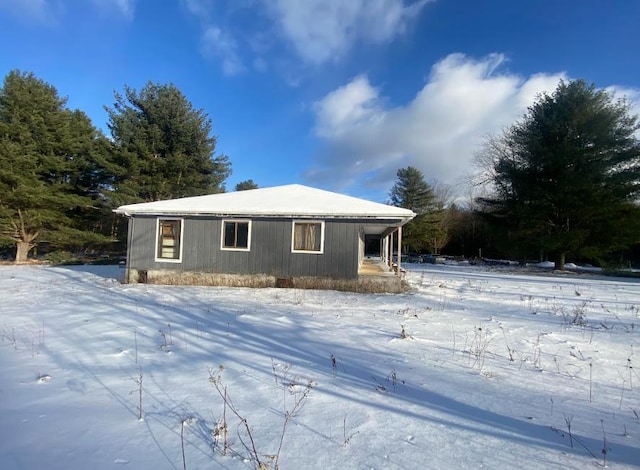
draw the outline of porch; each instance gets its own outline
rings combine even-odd
[[[385,261],[378,257],[373,258],[365,258],[363,261],[358,273],[359,276],[395,276],[395,272],[389,267]]]

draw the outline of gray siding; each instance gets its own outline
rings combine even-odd
[[[156,269],[237,274],[266,274],[278,277],[318,276],[348,279],[357,277],[361,247],[361,228],[368,222],[355,220],[325,219],[324,254],[291,253],[292,219],[253,218],[251,229],[251,250],[247,252],[221,250],[221,228],[222,218],[198,217],[184,218],[182,263],[155,262],[157,217],[136,217],[130,218],[129,268],[140,270]]]

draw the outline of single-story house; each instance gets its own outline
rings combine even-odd
[[[236,286],[322,288],[358,291],[397,292],[401,290],[400,267],[392,265],[392,252],[400,252],[402,227],[416,215],[409,210],[296,184],[127,205],[118,208],[113,212],[129,217],[125,281],[167,284],[229,285]],[[365,242],[370,246],[377,246],[375,257],[365,257]]]

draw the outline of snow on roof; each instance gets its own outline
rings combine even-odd
[[[119,206],[114,212],[125,215],[195,215],[309,217],[358,217],[382,219],[387,218],[409,221],[417,215],[410,210],[296,184],[273,187],[168,200]]]

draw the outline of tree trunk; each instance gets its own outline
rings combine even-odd
[[[28,252],[32,249],[34,245],[29,242],[20,240],[21,241],[16,241],[16,253],[15,262],[17,263],[26,262],[28,258]]]
[[[563,271],[565,268],[565,259],[566,253],[559,253],[556,258],[555,262],[555,266],[554,269],[557,270]]]
[[[17,220],[12,220],[11,224],[13,228],[13,239],[16,243],[16,255],[15,262],[19,263],[27,261],[29,251],[36,245],[32,242],[39,236],[39,231],[33,232],[28,229],[25,220],[25,216],[19,208],[17,211],[18,216]]]

